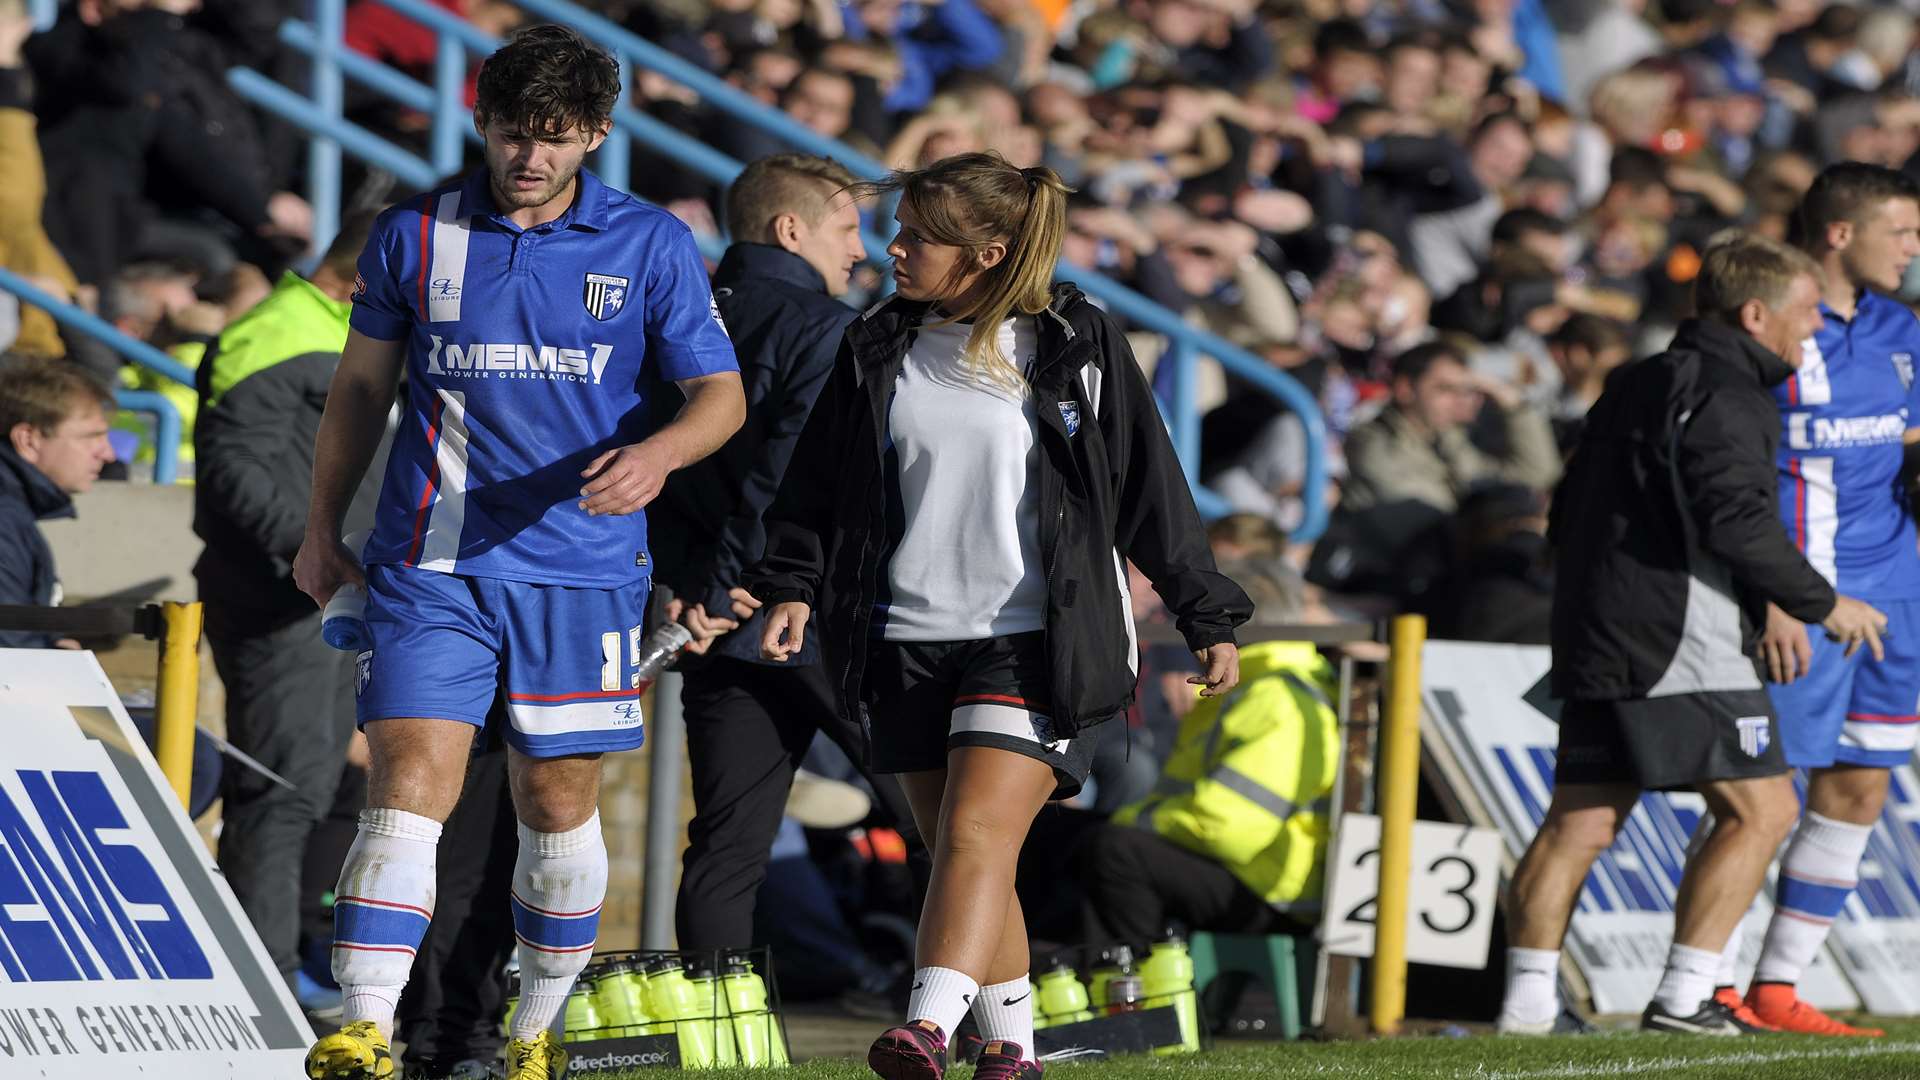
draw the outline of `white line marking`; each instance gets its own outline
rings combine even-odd
[[[1883,1043],[1875,1042],[1839,1048],[1766,1053],[1754,1051],[1696,1057],[1670,1056],[1658,1058],[1628,1058],[1617,1062],[1572,1064],[1545,1069],[1523,1070],[1477,1070],[1456,1072],[1454,1076],[1476,1080],[1570,1080],[1574,1078],[1628,1076],[1691,1068],[1744,1065],[1760,1065],[1791,1061],[1850,1059],[1902,1054],[1920,1054],[1920,1042]]]

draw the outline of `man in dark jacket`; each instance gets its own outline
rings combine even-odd
[[[113,408],[113,394],[78,367],[61,359],[10,360],[0,367],[0,606],[58,606],[61,596],[51,551],[36,522],[75,515],[71,496],[89,490],[113,455],[108,439],[108,411]],[[43,648],[72,644],[42,633],[0,631],[0,647]]]
[[[1566,1029],[1557,997],[1558,950],[1582,883],[1644,790],[1697,789],[1713,814],[1712,832],[1694,847],[1676,897],[1673,941],[1665,974],[1641,1021],[1646,1030],[1732,1036],[1764,1029],[1746,1008],[1713,995],[1720,950],[1762,884],[1767,866],[1796,819],[1798,806],[1754,656],[1768,601],[1854,647],[1865,642],[1879,658],[1884,615],[1835,591],[1798,551],[1777,517],[1774,469],[1781,427],[1770,391],[1801,363],[1801,343],[1819,327],[1820,269],[1805,254],[1757,237],[1743,237],[1708,250],[1694,294],[1699,317],[1683,324],[1669,352],[1621,370],[1595,408],[1552,509],[1550,531],[1558,556],[1552,626],[1553,691],[1563,703],[1554,795],[1545,820],[1513,876],[1508,979],[1500,1030],[1527,1035]]]
[[[197,370],[201,403],[196,426],[195,531],[207,544],[194,569],[205,611],[207,635],[225,691],[228,740],[297,786],[291,792],[246,769],[227,771],[219,863],[267,949],[291,985],[297,967],[301,865],[307,839],[333,802],[354,728],[352,655],[329,648],[320,638],[320,611],[293,583],[290,566],[305,534],[315,435],[347,331],[355,262],[372,223],[372,214],[350,216],[310,280],[288,272],[267,298],[225,329]]]
[[[842,192],[855,178],[832,160],[789,152],[751,163],[728,191],[726,211],[734,242],[714,275],[714,297],[738,354],[748,400],[747,422],[718,453],[671,476],[650,519],[657,582],[673,590],[673,605],[709,651],[705,660],[685,662],[684,700],[695,807],[675,916],[680,948],[698,950],[751,947],[754,904],[796,767],[818,732],[826,732],[856,763],[863,760],[864,733],[841,715],[815,649],[794,664],[775,666],[759,659],[760,617],[734,629],[751,608],[729,596],[765,546],[761,514],[774,498],[815,398],[830,374],[845,329],[857,313],[834,298],[846,292],[851,269],[865,257],[854,200]],[[896,781],[885,778],[874,787],[909,831],[912,823]],[[662,393],[659,406],[669,414],[680,406],[677,394]]]

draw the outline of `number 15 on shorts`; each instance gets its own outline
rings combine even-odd
[[[1500,868],[1501,840],[1497,830],[1426,821],[1414,821],[1406,948],[1408,961],[1475,970],[1485,967]],[[1325,914],[1321,930],[1324,946],[1330,954],[1363,957],[1373,955],[1379,878],[1380,820],[1375,815],[1343,814],[1328,873]]]

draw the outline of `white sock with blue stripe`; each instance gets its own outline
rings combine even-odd
[[[1754,975],[1754,983],[1796,983],[1818,952],[1836,918],[1857,883],[1858,868],[1873,828],[1835,820],[1808,810],[1781,860],[1776,893],[1776,907]]]
[[[336,890],[332,971],[343,993],[343,1024],[370,1020],[390,1037],[397,1007],[419,945],[427,929],[435,902],[437,847],[442,825],[430,818],[391,808],[368,808],[360,813],[358,834],[346,858]]]
[[[510,906],[519,946],[521,998],[511,1022],[511,1037],[530,1040],[544,1030],[562,1031],[566,1001],[576,979],[592,958],[607,881],[607,858],[597,812],[580,826],[562,833],[542,833],[519,825],[520,848],[515,868]]]

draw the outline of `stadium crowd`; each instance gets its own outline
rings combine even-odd
[[[1666,347],[1683,318],[1710,239],[1732,227],[1787,240],[1797,204],[1823,166],[1857,160],[1920,176],[1920,74],[1915,3],[1743,0],[582,0],[590,8],[892,168],[917,169],[974,150],[1053,170],[1069,187],[1064,258],[1113,277],[1301,381],[1319,404],[1331,440],[1333,522],[1313,544],[1289,539],[1302,517],[1305,426],[1273,397],[1203,360],[1201,477],[1234,508],[1209,531],[1215,553],[1273,623],[1423,611],[1440,638],[1546,644],[1552,595],[1546,503],[1611,371]],[[191,365],[236,349],[228,333],[263,302],[306,302],[338,323],[287,355],[322,357],[302,385],[284,371],[275,409],[325,386],[325,358],[340,348],[357,241],[288,286],[316,238],[301,187],[303,137],[245,104],[223,77],[236,64],[296,83],[305,64],[276,34],[299,0],[67,0],[53,29],[35,35],[22,0],[0,0],[0,265]],[[203,371],[199,390],[172,388],[0,292],[0,342],[12,356],[68,363],[111,385],[163,389],[202,422],[187,434],[201,484],[223,484],[221,455],[256,452],[216,410],[248,375]],[[1190,738],[1190,658],[1178,647],[1146,650],[1129,740],[1106,739],[1079,807],[1100,817],[1140,801]],[[65,513],[93,476],[48,486],[17,446],[0,449],[0,503],[19,542],[0,547],[0,603],[48,603],[53,576],[31,521]],[[1144,904],[1125,874],[1134,832],[1095,838],[1084,911],[1066,910],[1051,925],[1081,940],[1136,936],[1184,903]],[[686,86],[640,71],[629,88],[633,106],[748,163],[786,149],[776,138],[713,113]],[[284,611],[304,602],[285,575],[299,541],[301,498],[235,533],[201,521],[209,545],[267,557],[202,565],[202,581],[281,580]],[[636,145],[633,190],[715,240],[728,232],[725,190]],[[435,35],[372,0],[348,8],[347,44],[414,76],[430,79]],[[1187,897],[1223,928],[1261,929],[1310,915],[1317,877],[1294,864],[1287,890],[1250,916],[1230,880],[1214,897]],[[400,145],[425,148],[429,118],[358,90],[348,97],[348,117]],[[360,765],[344,722],[323,760],[292,763],[307,777],[334,772],[296,813],[318,819]],[[391,176],[359,165],[349,171],[349,231],[402,192]],[[434,0],[492,34],[532,21],[507,0]],[[267,649],[281,613],[231,610],[213,630]],[[145,436],[121,416],[108,479],[138,475]],[[1129,327],[1131,349],[1157,390],[1171,390],[1158,335]],[[857,307],[880,296],[880,274],[858,268],[843,299]],[[858,968],[833,989],[888,990],[886,975]],[[1147,622],[1170,618],[1138,580],[1134,611]],[[1320,715],[1304,710],[1290,739],[1327,738]],[[1277,656],[1272,663],[1324,681],[1317,658]],[[1920,265],[1912,266],[1900,297],[1920,300]],[[0,418],[41,423],[42,413],[7,405]],[[291,937],[297,911],[273,913]]]

